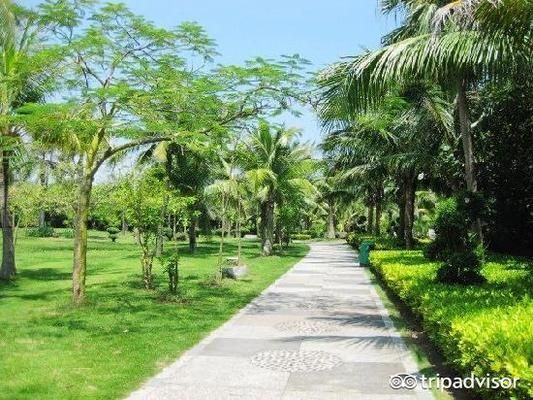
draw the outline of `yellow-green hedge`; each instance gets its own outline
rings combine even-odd
[[[519,377],[519,384],[516,390],[487,391],[479,393],[486,399],[533,399],[533,274],[529,272],[527,262],[509,257],[494,257],[486,263],[482,271],[488,280],[485,285],[468,287],[442,284],[434,282],[439,263],[427,262],[420,251],[371,251],[372,268],[385,283],[422,321],[423,327],[430,339],[441,351],[446,359],[458,372],[467,375],[472,372],[478,376]]]

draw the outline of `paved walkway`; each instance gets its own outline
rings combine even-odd
[[[130,400],[162,400],[169,399],[192,400],[301,400],[338,400],[353,399],[384,400],[433,398],[427,393],[417,390],[392,390],[389,385],[389,376],[402,373],[416,373],[417,369],[372,285],[368,273],[356,263],[356,255],[347,245],[338,243],[313,243],[308,255],[229,321],[129,396]]]

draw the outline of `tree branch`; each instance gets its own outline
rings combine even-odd
[[[171,140],[171,136],[158,136],[156,137],[151,137],[147,138],[126,143],[122,145],[113,148],[109,147],[95,164],[91,172],[92,175],[94,176],[103,163],[108,159],[118,153],[132,148],[148,144],[152,144]]]

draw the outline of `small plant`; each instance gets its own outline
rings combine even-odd
[[[108,234],[109,240],[110,238],[112,242],[115,242],[118,237],[118,235],[120,231],[121,230],[115,227],[108,227],[106,230]]]
[[[169,292],[172,294],[176,294],[177,292],[179,281],[179,256],[177,250],[172,253],[172,254],[160,257],[159,260],[162,266],[163,272],[167,274],[168,278]]]

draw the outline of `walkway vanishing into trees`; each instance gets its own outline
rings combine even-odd
[[[381,301],[372,285],[368,273],[356,263],[356,255],[347,245],[329,242],[312,244],[310,253],[263,293],[229,321],[130,396],[128,400],[167,399],[287,399],[337,399],[408,399],[433,398],[429,393],[416,390],[393,390],[389,385],[390,376],[403,373],[418,373],[417,368],[399,334],[393,326]]]

